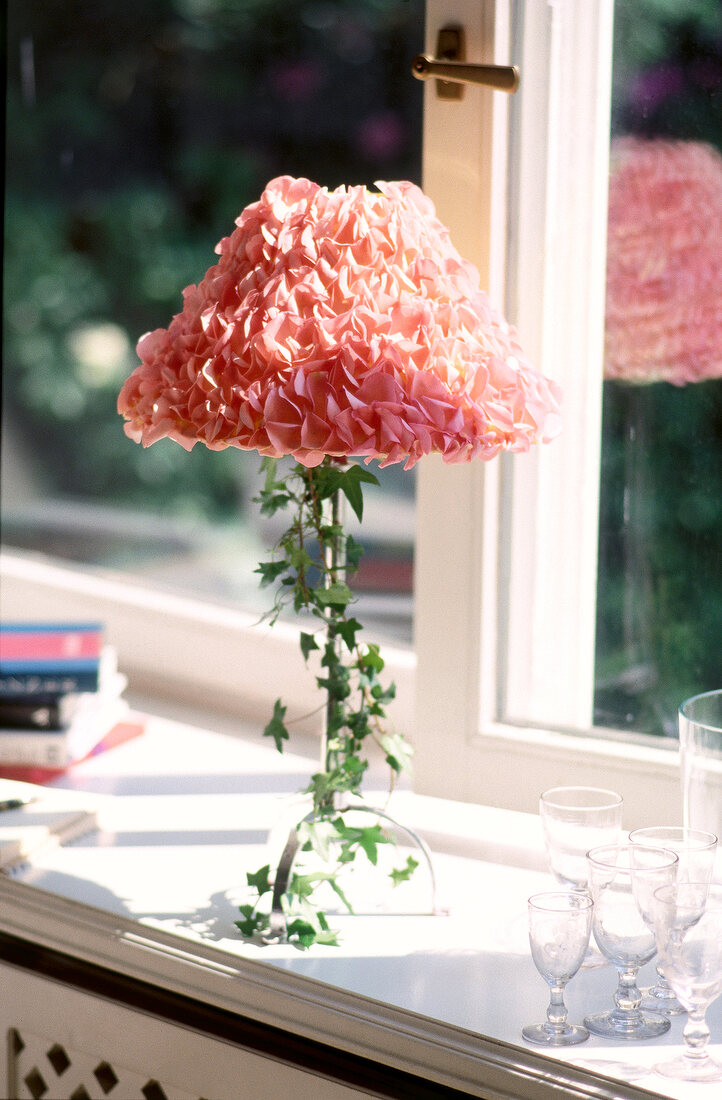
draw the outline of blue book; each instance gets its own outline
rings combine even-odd
[[[99,623],[13,623],[0,625],[0,697],[40,696],[56,697],[72,692],[98,691],[100,661],[103,645],[103,629]]]

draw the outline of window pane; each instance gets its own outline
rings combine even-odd
[[[690,694],[720,686],[722,675],[722,341],[722,18],[718,0],[700,0],[679,6],[656,0],[633,5],[617,0],[615,30],[599,566],[595,716],[598,725],[668,736],[676,735],[676,707]]]
[[[214,243],[229,234],[241,209],[277,174],[304,175],[330,187],[389,179],[420,181],[422,89],[409,67],[423,40],[423,0],[158,0],[132,5],[110,0],[11,0],[8,6],[3,513],[3,538],[10,545],[126,570],[203,595],[267,606],[252,571],[272,532],[258,526],[254,496],[259,457],[234,450],[214,454],[199,445],[190,454],[166,439],[146,451],[127,440],[114,405],[120,384],[135,363],[134,346],[141,333],[166,324],[181,307],[181,290],[214,263]],[[385,492],[367,497],[366,556],[358,583],[386,596],[377,609],[409,636],[414,476],[392,469],[381,473]]]

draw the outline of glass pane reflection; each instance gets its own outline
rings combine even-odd
[[[599,562],[595,723],[600,726],[675,737],[677,706],[686,696],[719,686],[722,679],[722,87],[722,11],[717,0],[699,0],[683,5],[651,0],[632,5],[617,0],[615,29]]]

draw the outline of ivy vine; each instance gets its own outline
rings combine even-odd
[[[325,737],[322,764],[303,793],[312,798],[309,815],[295,826],[297,851],[316,854],[322,864],[304,872],[301,859],[294,863],[281,899],[285,939],[305,949],[315,943],[337,944],[338,936],[315,897],[318,888],[328,885],[350,913],[353,909],[338,879],[341,871],[361,854],[376,866],[379,846],[391,842],[390,834],[377,821],[367,826],[351,825],[344,815],[347,805],[362,804],[361,786],[369,762],[366,753],[369,740],[381,748],[390,769],[391,787],[409,762],[410,749],[401,736],[387,729],[386,706],[395,696],[395,686],[382,684],[383,660],[378,645],[361,642],[362,625],[353,614],[354,595],[347,581],[357,570],[363,547],[344,529],[339,502],[344,498],[361,523],[363,516],[363,486],[379,481],[366,467],[328,458],[312,469],[297,463],[281,477],[275,459],[263,459],[264,485],[256,499],[265,517],[286,509],[292,512],[291,522],[274,549],[271,559],[258,565],[261,586],[275,586],[275,600],[267,617],[273,624],[285,608],[316,620],[315,628],[300,632],[300,650],[307,664],[311,654],[318,650],[321,670],[316,679],[325,712]],[[275,880],[269,864],[247,875],[250,901],[240,906],[241,919],[235,923],[244,937],[263,942],[279,936],[271,914]],[[281,753],[289,736],[286,705],[278,698],[264,731]],[[408,879],[418,864],[411,856],[403,866],[390,872],[394,886]]]

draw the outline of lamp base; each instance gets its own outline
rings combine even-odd
[[[277,865],[274,881],[270,919],[270,930],[267,938],[268,942],[284,942],[287,936],[287,922],[282,902],[283,896],[287,892],[293,868],[300,844],[299,831],[300,824],[313,821],[315,816],[313,811],[304,817],[301,822],[290,829],[286,842]],[[412,844],[420,853],[427,867],[430,890],[429,908],[422,911],[428,915],[441,915],[443,911],[437,905],[437,887],[432,855],[429,848],[417,832],[399,822],[385,811],[362,803],[351,803],[345,806],[337,808],[333,813],[369,813],[389,823],[411,840]]]

